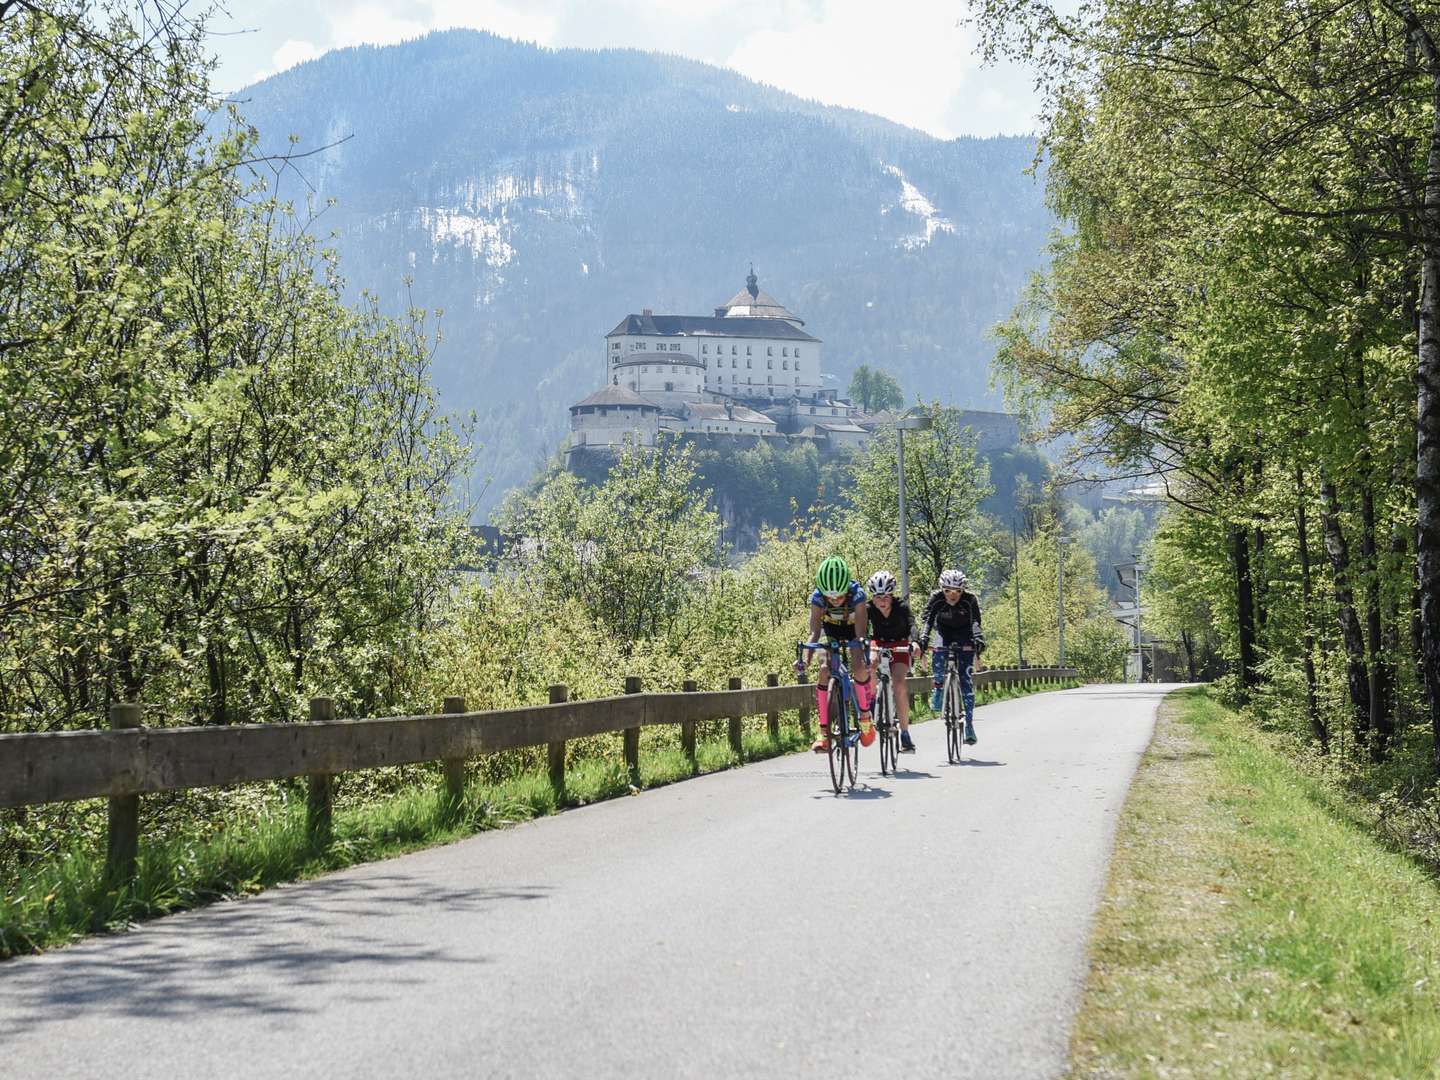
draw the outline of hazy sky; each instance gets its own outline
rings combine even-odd
[[[1029,74],[1011,67],[983,68],[974,52],[974,32],[964,25],[965,0],[656,0],[308,0],[228,0],[232,14],[212,21],[213,42],[220,61],[216,88],[229,91],[334,48],[363,43],[387,45],[437,29],[467,26],[552,47],[625,47],[674,53],[731,68],[746,76],[822,102],[866,110],[942,137],[1030,132],[1035,127]]]

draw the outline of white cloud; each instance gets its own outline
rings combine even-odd
[[[416,38],[432,30],[459,28],[483,29],[504,37],[547,43],[554,37],[556,20],[551,16],[531,10],[522,10],[496,0],[428,0],[410,5],[405,15],[396,14],[397,6],[366,1],[358,4],[350,4],[328,13],[333,48],[361,44],[385,45]]]
[[[282,71],[298,64],[315,58],[322,54],[322,50],[310,41],[304,40],[287,39],[275,51],[272,57],[272,65],[274,72]]]
[[[328,16],[332,36],[331,45],[338,48],[362,44],[382,45],[391,44],[421,36],[432,28],[424,22],[394,15],[392,7],[376,3],[360,3],[330,12]]]
[[[956,18],[960,7],[951,1],[917,0],[889,10],[877,7],[872,0],[823,0],[781,26],[758,30],[744,38],[724,62],[746,76],[822,102],[865,110],[948,139],[961,131],[972,133],[1028,129],[1033,108],[1021,88],[982,97],[980,69],[973,32]]]

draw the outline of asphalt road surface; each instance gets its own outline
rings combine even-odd
[[[918,754],[902,756],[902,773],[881,778],[876,747],[862,750],[860,784],[850,796],[833,796],[824,757],[806,754],[773,759],[170,918],[45,955],[0,963],[0,1075],[8,1079],[79,1077],[585,1077],[756,1076],[1051,1077],[1064,1070],[1069,1028],[1087,967],[1086,945],[1122,803],[1166,687],[1095,686],[990,705],[976,714],[980,741],[964,765],[948,766],[938,723],[917,726]]]

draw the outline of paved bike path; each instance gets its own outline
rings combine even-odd
[[[799,754],[720,773],[147,924],[134,932],[0,965],[0,1058],[6,1078],[230,1076],[273,1077],[772,1076],[1043,1077],[1064,1069],[1069,1024],[1085,974],[1087,932],[1102,889],[1116,818],[1165,687],[1105,686],[1039,695],[982,708],[972,761],[949,767],[938,723],[917,726],[918,754],[903,756],[900,776],[880,778],[876,747],[862,750],[861,785],[847,798],[831,794],[824,757]]]

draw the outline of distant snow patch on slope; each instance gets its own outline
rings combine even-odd
[[[417,210],[423,228],[430,234],[437,247],[442,244],[458,245],[468,248],[477,259],[482,260],[491,268],[497,270],[510,263],[515,253],[507,238],[509,223],[503,215],[494,220],[450,210],[421,207]]]
[[[901,185],[900,208],[921,218],[924,223],[924,233],[903,237],[899,243],[906,248],[922,247],[930,243],[937,232],[955,232],[952,223],[941,215],[933,203],[907,178],[899,167],[892,165],[884,165],[885,172],[899,179]]]

